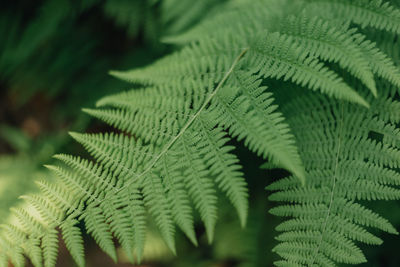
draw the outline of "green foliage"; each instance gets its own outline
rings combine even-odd
[[[131,84],[132,90],[107,96],[99,100],[95,109],[83,109],[86,113],[116,128],[117,132],[88,134],[70,133],[91,154],[92,160],[64,154],[54,156],[62,163],[47,166],[58,179],[53,183],[37,182],[41,193],[25,196],[26,206],[13,209],[13,217],[3,227],[0,238],[0,265],[6,266],[9,259],[15,266],[24,266],[24,254],[30,257],[34,266],[55,266],[57,256],[59,231],[78,266],[85,265],[83,242],[78,222],[83,222],[87,233],[91,235],[102,250],[117,262],[116,239],[131,262],[140,262],[145,250],[148,215],[152,218],[168,248],[176,254],[175,233],[179,228],[194,245],[198,244],[195,228],[196,213],[203,223],[208,241],[213,242],[218,215],[219,195],[225,196],[236,210],[242,227],[246,225],[248,210],[248,190],[241,164],[234,152],[233,140],[241,141],[251,151],[269,163],[264,166],[282,168],[290,172],[290,176],[274,182],[267,189],[274,191],[268,199],[285,203],[271,209],[272,214],[291,218],[277,227],[279,244],[273,249],[283,259],[275,262],[276,266],[334,266],[338,263],[355,264],[365,262],[366,258],[356,242],[379,244],[383,241],[365,227],[373,227],[397,235],[396,230],[386,219],[364,205],[370,200],[394,200],[400,198],[399,183],[399,117],[396,87],[400,87],[400,70],[396,64],[398,57],[393,47],[400,28],[400,10],[393,5],[381,1],[287,0],[229,1],[214,7],[215,12],[192,28],[194,22],[178,21],[165,41],[183,47],[146,67],[125,71],[111,71],[112,75]],[[137,32],[127,21],[125,9],[114,6],[105,9],[119,18],[117,24],[129,25],[128,31]],[[168,8],[176,1],[168,1],[161,6]],[[384,42],[379,35],[389,36]],[[207,1],[197,11],[208,5]]]
[[[396,229],[385,219],[373,211],[357,203],[364,200],[392,200],[400,198],[400,191],[396,187],[399,183],[400,176],[395,170],[399,165],[398,135],[395,125],[400,119],[394,114],[388,115],[386,107],[399,105],[381,82],[382,87],[379,99],[371,99],[371,108],[367,110],[342,102],[315,95],[300,94],[290,101],[285,101],[282,107],[290,125],[295,133],[307,172],[307,185],[303,186],[292,176],[277,181],[268,186],[269,190],[277,191],[270,195],[269,199],[273,201],[283,201],[288,203],[271,209],[271,214],[292,218],[276,227],[278,231],[284,231],[276,239],[282,242],[273,249],[287,261],[276,265],[292,264],[297,263],[305,266],[318,265],[334,265],[333,261],[355,264],[365,262],[365,257],[353,241],[358,241],[370,244],[381,244],[383,240],[368,232],[367,227],[373,227],[397,235]],[[313,132],[308,131],[309,126]]]

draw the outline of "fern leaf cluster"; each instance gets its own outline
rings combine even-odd
[[[241,224],[245,226],[248,209],[248,192],[241,166],[229,141],[235,139],[243,142],[247,148],[273,165],[288,170],[292,175],[270,185],[267,189],[275,191],[269,198],[274,201],[288,202],[270,210],[273,214],[292,218],[276,228],[281,231],[275,251],[283,258],[276,266],[334,266],[337,262],[355,264],[366,260],[356,241],[379,245],[381,240],[364,227],[373,227],[392,233],[398,233],[389,222],[357,201],[399,199],[399,148],[397,124],[400,120],[392,86],[400,86],[400,70],[388,55],[371,39],[379,29],[397,35],[400,24],[398,8],[381,1],[353,1],[329,0],[281,1],[260,1],[234,1],[226,3],[224,11],[213,16],[179,36],[172,36],[164,40],[183,46],[178,51],[144,68],[110,72],[116,77],[132,84],[133,90],[105,97],[97,102],[97,109],[83,109],[86,113],[116,128],[117,133],[71,134],[92,156],[93,160],[63,154],[54,156],[61,162],[56,166],[47,166],[58,178],[57,183],[39,182],[40,194],[24,197],[31,208],[17,208],[13,211],[17,225],[5,224],[0,239],[0,264],[7,265],[8,258],[16,266],[24,266],[24,254],[30,257],[35,266],[54,266],[56,262],[59,231],[77,265],[84,266],[84,247],[78,222],[83,222],[86,230],[112,259],[117,260],[115,239],[132,262],[140,262],[145,242],[148,216],[152,217],[168,247],[176,254],[175,233],[178,228],[197,246],[197,238],[194,229],[194,214],[198,214],[205,226],[207,238],[212,242],[218,215],[218,190],[227,197],[238,213]]]
[[[291,218],[278,226],[277,230],[283,233],[276,237],[281,243],[273,249],[286,260],[276,264],[280,266],[298,264],[302,266],[311,266],[315,264],[323,266],[334,266],[334,261],[353,264],[365,262],[366,260],[362,252],[356,245],[356,241],[371,244],[379,244],[383,241],[368,231],[369,226],[397,235],[396,229],[385,219],[375,212],[357,202],[367,200],[394,200],[399,198],[400,192],[398,188],[400,175],[395,170],[399,165],[399,147],[393,141],[398,135],[398,130],[394,125],[399,118],[388,119],[381,103],[387,101],[397,104],[388,94],[387,90],[381,90],[380,100],[371,100],[371,109],[365,110],[356,106],[314,95],[300,95],[282,107],[296,136],[307,172],[307,186],[302,186],[293,175],[277,181],[268,186],[268,190],[274,191],[268,199],[286,203],[270,210],[272,214]],[[300,108],[301,112],[293,113],[294,108]],[[312,132],[307,130],[313,128]]]

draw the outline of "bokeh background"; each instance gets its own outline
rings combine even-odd
[[[53,179],[42,165],[51,163],[53,154],[61,152],[87,156],[83,149],[68,136],[68,131],[89,132],[116,131],[80,112],[82,107],[93,107],[96,100],[105,95],[129,89],[128,85],[109,76],[108,71],[114,69],[128,69],[146,65],[176,49],[162,42],[165,37],[183,32],[223,7],[224,0],[88,0],[84,1],[64,0],[3,0],[0,4],[0,224],[7,220],[10,206],[22,205],[17,197],[35,191],[35,179]],[[219,221],[216,231],[215,242],[211,245],[207,243],[201,223],[195,224],[200,246],[196,248],[178,232],[177,241],[177,258],[168,250],[156,230],[149,230],[142,266],[213,266],[217,267],[232,266],[270,266],[277,257],[270,251],[276,243],[274,228],[280,221],[268,213],[271,204],[267,200],[267,193],[264,189],[267,184],[286,174],[279,171],[267,172],[258,168],[263,162],[244,148],[242,144],[235,142],[236,152],[243,164],[251,195],[249,219],[246,229],[241,228],[234,210],[220,197]],[[400,266],[400,237],[378,233],[386,243],[379,247],[362,246],[370,263],[362,266]],[[87,266],[133,266],[127,262],[121,251],[119,255],[120,263],[114,263],[96,246],[89,236],[85,236]],[[378,209],[400,230],[400,202],[377,202],[369,206]],[[75,266],[64,245],[61,243],[57,266]]]

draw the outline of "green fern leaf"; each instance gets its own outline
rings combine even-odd
[[[96,207],[91,207],[84,215],[84,219],[87,231],[91,234],[96,241],[102,250],[106,253],[116,262],[117,260],[117,256],[114,243],[112,239],[112,234],[111,234],[109,225],[106,222],[106,218],[102,213],[100,208]]]
[[[190,203],[189,197],[184,187],[184,179],[179,172],[179,168],[174,169],[169,166],[174,166],[173,162],[179,158],[170,156],[172,157],[164,157],[162,166],[163,172],[165,176],[163,180],[163,185],[165,186],[167,197],[168,202],[171,203],[171,211],[173,216],[176,223],[193,243],[197,246],[197,241],[193,225],[194,219],[193,221],[192,209]]]
[[[55,266],[58,253],[58,233],[55,229],[51,229],[46,233],[44,235],[42,241],[44,264],[45,267]]]
[[[149,212],[155,217],[155,220],[160,229],[162,235],[168,246],[175,255],[176,253],[175,247],[174,234],[175,230],[171,211],[165,195],[165,190],[161,182],[160,178],[155,175],[150,173],[146,180],[145,184],[143,186],[143,192],[145,204],[148,205]]]
[[[268,199],[275,201],[293,203],[289,205],[281,205],[270,210],[272,214],[293,218],[283,223],[276,229],[283,232],[277,239],[282,242],[273,249],[286,260],[305,265],[325,265],[325,257],[336,262],[354,264],[365,262],[364,256],[353,240],[371,244],[380,244],[382,240],[367,232],[366,227],[374,227],[390,233],[397,234],[396,229],[383,217],[357,203],[356,200],[388,200],[400,198],[400,189],[393,187],[399,184],[399,175],[391,169],[398,168],[400,151],[391,138],[396,132],[385,115],[381,116],[382,110],[379,104],[384,99],[389,99],[387,89],[386,94],[373,102],[370,110],[363,110],[358,107],[341,102],[325,99],[318,96],[300,95],[284,108],[289,123],[296,131],[301,153],[305,163],[307,172],[307,185],[302,187],[294,177],[284,178],[271,184],[267,189],[275,191]],[[378,129],[387,137],[380,140],[372,140],[369,133]],[[312,125],[313,132],[305,131],[305,125]],[[293,114],[294,107],[302,109],[301,113]],[[392,131],[382,132],[385,128]]]
[[[331,96],[355,102],[368,107],[368,103],[356,92],[350,87],[339,77],[333,72],[329,70],[320,63],[316,58],[308,57],[307,52],[296,46],[292,38],[284,36],[279,33],[273,33],[260,37],[250,52],[254,53],[253,60],[250,65],[255,66],[265,78],[269,77],[286,80],[290,80],[295,83],[313,90],[318,90]]]
[[[347,20],[360,25],[363,28],[367,27],[372,27],[380,30],[384,30],[399,34],[400,32],[400,11],[389,3],[381,0],[363,1],[365,0],[354,0],[350,1],[342,0],[305,0],[310,3],[309,8],[316,14],[330,18],[339,18]]]
[[[325,61],[338,63],[343,69],[348,69],[351,74],[358,78],[370,89],[374,96],[378,95],[373,74],[367,58],[365,57],[364,52],[355,41],[354,33],[356,29],[349,30],[345,28],[337,28],[327,21],[316,17],[309,19],[305,16],[292,17],[284,21],[278,31],[294,38],[294,41],[311,55],[320,58]]]
[[[61,226],[62,234],[65,241],[65,243],[73,258],[79,267],[84,266],[85,266],[84,250],[82,237],[80,229],[76,226],[77,222],[76,220],[65,220]]]

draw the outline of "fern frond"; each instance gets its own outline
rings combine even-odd
[[[349,30],[343,27],[337,28],[327,21],[316,17],[310,19],[305,16],[301,16],[297,17],[293,16],[287,20],[285,20],[279,28],[279,32],[286,34],[294,38],[294,41],[311,55],[318,57],[325,61],[338,63],[343,69],[348,69],[351,74],[358,78],[370,89],[374,96],[378,95],[373,74],[367,58],[364,56],[364,52],[355,41],[354,33],[356,32],[356,29]]]
[[[210,174],[217,177],[215,179],[220,189],[227,194],[227,196],[232,204],[237,210],[243,228],[246,222],[248,205],[248,195],[246,187],[246,181],[245,181],[239,165],[236,165],[239,161],[234,154],[229,153],[234,147],[225,145],[229,139],[225,137],[225,134],[221,128],[216,128],[210,129],[210,125],[200,117],[199,124],[200,134],[205,137],[206,143],[204,153],[202,155],[206,161],[207,167],[210,171]]]
[[[243,139],[246,146],[253,151],[265,158],[270,156],[272,161],[292,171],[302,180],[303,174],[300,165],[300,159],[296,157],[296,152],[294,147],[290,147],[293,145],[293,137],[286,134],[287,130],[287,126],[279,123],[282,119],[279,113],[269,113],[275,108],[269,105],[272,101],[266,97],[268,95],[260,93],[266,89],[257,87],[261,82],[254,77],[245,79],[244,76],[240,76],[241,82],[237,85],[228,83],[217,95],[211,109],[214,117],[213,120],[218,121],[231,135],[239,140]],[[260,89],[254,93],[253,89]],[[260,120],[265,117],[267,120]],[[256,96],[259,97],[255,102]]]
[[[384,30],[399,34],[400,32],[400,11],[389,3],[381,0],[373,0],[369,1],[359,0],[348,1],[344,0],[306,0],[306,2],[310,2],[309,7],[314,14],[330,18],[339,18],[350,21],[361,26],[363,28],[368,27],[372,27],[380,30]]]
[[[118,196],[114,196],[106,199],[101,203],[102,210],[106,218],[106,222],[109,224],[112,234],[117,238],[119,243],[126,254],[130,262],[134,262],[133,252],[134,250],[134,235],[133,237],[131,218],[128,213],[120,208],[125,206],[123,204]]]
[[[3,240],[1,248],[9,253],[10,259],[11,257],[11,262],[15,265],[24,264],[24,260],[23,253],[32,257],[32,262],[36,263],[37,266],[41,266],[41,256],[42,253],[39,247],[39,255],[37,247],[40,244],[31,241],[36,239],[27,240],[27,239],[23,231],[16,226],[8,225],[2,225],[1,227],[3,231]],[[20,247],[16,250],[12,250],[14,245],[20,242],[24,244],[24,245]],[[40,260],[39,265],[38,263],[38,259]]]
[[[42,243],[43,254],[44,262],[44,266],[46,267],[55,266],[58,253],[58,234],[57,230],[53,229],[51,229],[43,236]]]
[[[292,9],[296,10],[299,6],[300,1],[274,0],[253,0],[250,5],[247,1],[229,1],[221,8],[219,13],[214,14],[214,16],[210,16],[195,26],[182,33],[164,37],[163,41],[167,43],[177,44],[179,45],[193,43],[207,37],[215,38],[225,34],[233,29],[237,31],[241,29],[245,26],[257,31],[261,31],[276,23],[276,21],[282,14],[282,10],[288,11]]]
[[[123,209],[125,213],[129,215],[133,239],[133,246],[135,249],[136,262],[141,263],[141,258],[144,250],[146,234],[146,221],[147,223],[146,213],[142,196],[138,190],[133,189],[129,189],[125,191],[126,195],[120,199],[121,203],[124,207]],[[127,255],[128,255],[132,252],[126,251]]]
[[[320,90],[328,95],[341,99],[352,101],[368,107],[368,103],[356,92],[349,86],[335,73],[324,66],[318,59],[308,56],[307,52],[298,47],[291,37],[287,37],[278,33],[267,34],[260,37],[250,52],[255,53],[252,57],[252,61],[250,65],[257,69],[266,78],[270,77],[278,79],[282,78],[284,81],[289,80],[299,85],[315,90]]]
[[[66,220],[62,223],[60,227],[62,231],[63,238],[64,240],[68,250],[70,251],[71,255],[79,267],[81,267],[85,266],[84,250],[83,243],[82,235],[80,229],[75,225],[79,222],[78,221],[74,219],[69,219],[71,220]]]
[[[41,219],[46,222],[47,222],[47,226],[51,228],[54,227],[60,223],[63,218],[64,215],[62,211],[56,207],[51,203],[46,198],[39,195],[33,195],[31,196],[22,196],[21,198],[26,200],[28,202],[37,210],[40,215]]]
[[[176,166],[173,162],[180,159],[170,156],[172,157],[164,157],[163,159],[161,168],[165,177],[163,177],[163,183],[165,187],[168,201],[171,205],[171,211],[173,216],[176,223],[182,230],[192,242],[193,244],[197,245],[197,241],[193,225],[194,221],[189,197],[184,187],[184,179],[182,175],[179,171],[180,169],[177,167],[171,168],[171,166]]]
[[[27,254],[31,260],[33,265],[37,267],[39,267],[43,266],[42,262],[43,260],[42,251],[40,247],[40,239],[34,238],[29,238],[27,242]],[[0,265],[1,267],[1,263]]]
[[[213,180],[211,178],[206,166],[199,156],[202,154],[196,153],[203,146],[199,137],[191,133],[189,133],[182,137],[180,145],[180,153],[174,158],[182,160],[182,167],[186,168],[183,174],[185,184],[189,194],[193,199],[195,207],[199,212],[202,219],[204,221],[208,239],[211,244],[214,234],[214,229],[217,219],[217,206],[216,204],[217,200],[215,188]]]
[[[304,187],[293,177],[284,178],[271,184],[267,189],[274,191],[268,199],[275,201],[293,203],[289,205],[281,205],[270,210],[272,214],[292,218],[278,226],[276,230],[285,232],[277,238],[282,242],[273,249],[286,260],[299,264],[312,265],[324,265],[321,259],[328,258],[336,262],[354,264],[365,262],[364,256],[353,240],[371,244],[381,244],[381,240],[367,231],[367,227],[377,228],[390,233],[397,234],[396,229],[383,217],[358,203],[359,200],[387,200],[400,198],[400,190],[394,186],[399,184],[399,174],[394,170],[399,164],[400,151],[390,138],[394,130],[388,117],[379,115],[385,110],[379,104],[386,99],[391,99],[387,89],[384,94],[372,102],[371,109],[367,110],[338,101],[331,100],[315,95],[301,94],[283,107],[290,126],[296,129],[295,133],[307,171],[307,183]],[[373,140],[370,133],[377,130],[388,129],[389,125],[392,131],[381,133],[385,136],[389,134],[389,138]],[[293,113],[294,110],[301,110],[298,114]],[[311,126],[313,131],[306,131]],[[390,100],[394,104],[398,101]]]
[[[88,233],[92,235],[95,240],[102,250],[106,253],[116,262],[117,260],[117,256],[114,243],[112,239],[112,235],[110,231],[110,226],[106,223],[106,219],[102,212],[100,208],[96,207],[92,207],[84,213],[83,217],[87,231]]]
[[[23,231],[31,233],[32,236],[37,237],[41,237],[45,231],[45,228],[43,224],[35,217],[34,217],[28,213],[25,209],[21,208],[11,208],[12,213],[15,217],[19,223]]]
[[[6,256],[0,260],[2,260],[1,264],[5,264],[2,266],[8,267],[9,265],[9,260],[14,266],[19,267],[24,267],[25,265],[25,260],[22,247],[20,246],[15,246],[16,244],[11,242],[10,240],[6,238],[2,238],[1,241],[0,246],[2,250],[2,255]]]
[[[153,215],[157,224],[160,229],[162,235],[168,246],[174,254],[176,254],[174,236],[175,229],[174,228],[174,223],[171,210],[165,194],[165,190],[162,185],[160,177],[152,173],[150,173],[146,180],[145,184],[143,186],[143,192],[145,204],[148,205],[149,212]]]

